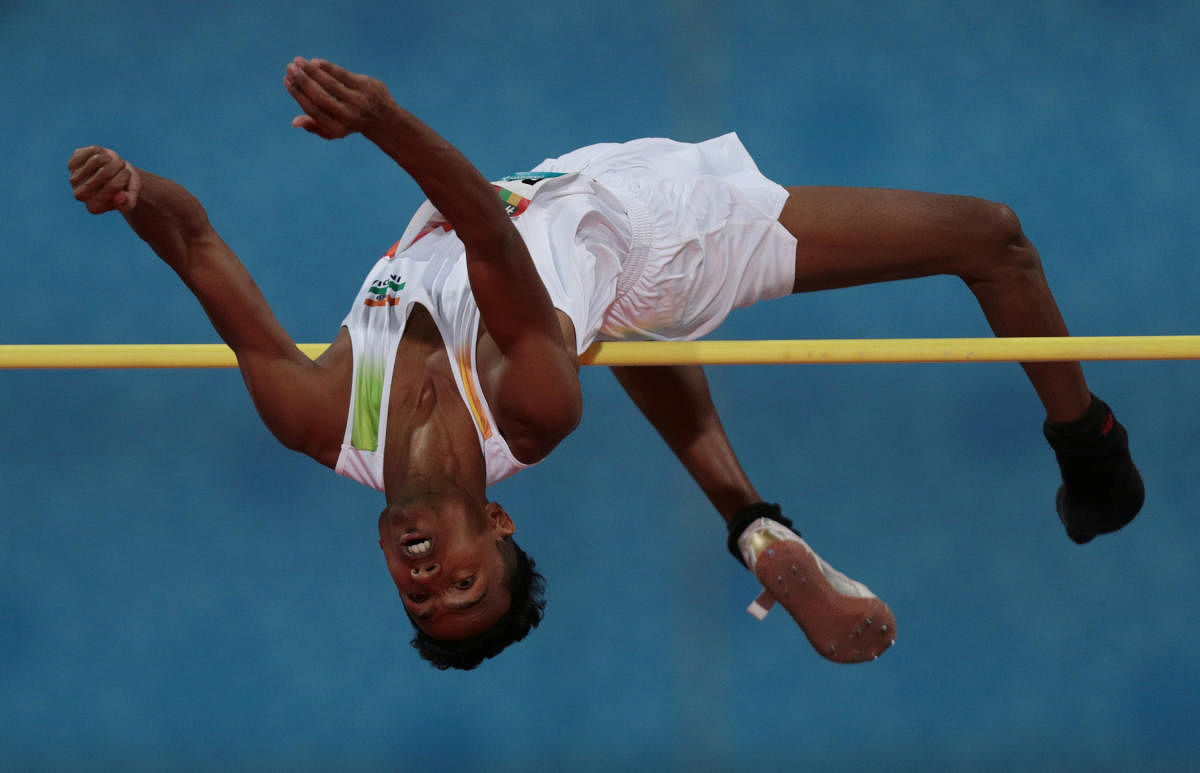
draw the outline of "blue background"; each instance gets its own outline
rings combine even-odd
[[[709,370],[728,430],[759,489],[788,512],[827,559],[885,596],[899,618],[900,642],[876,664],[845,668],[822,661],[780,610],[758,624],[743,612],[757,586],[723,550],[724,526],[603,370],[585,371],[586,420],[550,461],[492,490],[517,518],[518,536],[550,580],[546,622],[524,643],[472,673],[438,673],[419,662],[373,535],[383,498],[278,447],[258,421],[236,371],[0,371],[0,769],[660,770],[926,769],[1195,770],[1199,683],[1196,363],[1090,364],[1090,381],[1128,427],[1150,494],[1142,517],[1124,532],[1080,548],[1066,540],[1052,510],[1058,470],[1040,435],[1041,408],[1016,365],[757,366]],[[415,185],[360,137],[329,144],[289,126],[296,109],[280,82],[292,56],[322,56],[375,76],[494,177],[590,142],[661,134],[691,141],[736,129],[767,175],[781,182],[887,186],[975,194],[1011,204],[1034,242],[1076,335],[1198,333],[1200,4],[1193,2],[825,3],[650,0],[640,3],[109,3],[0,1],[0,145],[4,150],[0,343],[217,341],[191,295],[116,216],[91,217],[70,197],[65,162],[74,147],[100,143],[191,188],[299,341],[329,341],[369,265],[395,240],[421,198]],[[786,299],[735,315],[721,333],[728,338],[987,336],[975,302],[957,280],[938,278]]]

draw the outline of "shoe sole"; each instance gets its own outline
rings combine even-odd
[[[822,570],[814,553],[800,542],[775,542],[757,556],[755,574],[760,582],[789,613],[805,634],[810,643],[819,654],[831,661],[846,664],[875,660],[896,641],[896,622],[893,613],[881,599],[873,595],[864,597],[843,594],[836,589]]]

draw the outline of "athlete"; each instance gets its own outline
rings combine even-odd
[[[1039,257],[1010,208],[981,199],[887,190],[779,186],[762,176],[734,134],[694,145],[654,139],[585,147],[493,184],[441,136],[396,103],[382,82],[323,60],[296,58],[287,66],[284,85],[303,110],[292,125],[328,140],[361,133],[410,174],[428,197],[399,240],[372,268],[331,346],[314,361],[302,353],[276,319],[246,269],[213,228],[201,203],[175,182],[135,167],[110,150],[94,146],[76,150],[68,163],[74,195],[94,214],[116,210],[193,292],[238,360],[247,388],[265,424],[285,446],[385,493],[387,505],[379,517],[379,544],[416,634],[413,644],[436,667],[472,668],[526,635],[542,618],[542,577],[513,540],[514,519],[486,495],[486,486],[544,458],[578,424],[582,410],[578,357],[594,340],[699,338],[717,327],[732,308],[795,293],[937,274],[958,275],[973,293],[997,336],[1062,336],[1068,333],[1041,270]],[[763,502],[730,448],[699,366],[614,368],[621,384],[690,472],[729,527],[729,548],[766,587],[751,611],[761,617],[775,600],[791,613],[820,654],[839,663],[874,659],[895,640],[895,619],[881,599],[819,558],[775,506]],[[1045,435],[1056,452],[1063,478],[1055,506],[1070,538],[1080,543],[1128,524],[1143,504],[1143,484],[1129,454],[1126,431],[1089,391],[1079,363],[1030,363],[1023,366],[1046,410]]]

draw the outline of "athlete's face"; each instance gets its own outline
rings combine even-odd
[[[513,533],[513,523],[505,511],[493,502],[483,506],[455,494],[439,494],[415,502],[388,505],[379,518],[380,545],[385,555],[389,572],[412,619],[423,632],[434,639],[450,641],[465,639],[485,631],[497,622],[509,608],[512,598],[505,584],[506,567],[497,542]]]

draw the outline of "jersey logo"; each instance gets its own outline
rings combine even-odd
[[[367,294],[364,300],[364,305],[372,307],[396,306],[399,302],[399,293],[405,288],[406,284],[399,275],[392,274],[386,279],[374,280],[367,290]]]

